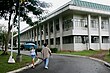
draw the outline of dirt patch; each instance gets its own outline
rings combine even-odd
[[[90,57],[98,58],[99,59],[104,60],[104,58],[108,53],[108,51],[106,50],[102,50],[97,53],[93,55],[90,55]]]

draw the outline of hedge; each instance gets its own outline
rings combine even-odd
[[[58,52],[58,48],[50,48],[51,52],[53,53],[57,53]],[[41,52],[42,48],[38,48],[37,51],[37,52]]]

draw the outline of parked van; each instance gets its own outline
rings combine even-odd
[[[27,42],[24,44],[24,49],[29,50],[32,48],[37,49],[38,48],[36,44],[33,42],[29,42],[31,41]]]

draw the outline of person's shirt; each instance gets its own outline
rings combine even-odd
[[[36,55],[35,50],[36,49],[32,49],[30,52],[31,55]]]
[[[51,51],[48,47],[44,47],[41,52],[43,54],[43,58],[49,58],[50,54],[51,56]]]

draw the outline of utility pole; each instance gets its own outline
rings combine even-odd
[[[20,0],[18,0],[18,7],[19,5],[18,9],[19,13],[18,18],[18,53],[17,58],[16,58],[18,62],[21,62],[22,60],[22,55],[20,53]]]

